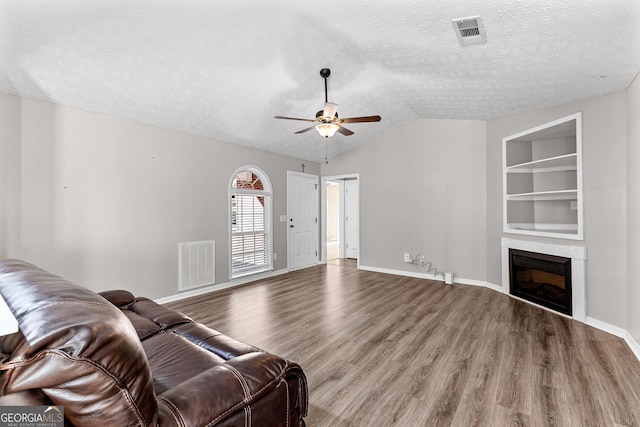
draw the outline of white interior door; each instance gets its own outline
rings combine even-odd
[[[345,183],[345,247],[346,258],[359,259],[359,185],[357,180],[347,180]]]
[[[296,269],[317,264],[318,258],[318,177],[313,175],[305,174],[289,171],[288,176],[288,263],[289,269]]]

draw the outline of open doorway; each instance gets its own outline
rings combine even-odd
[[[344,258],[359,259],[359,180],[357,174],[340,176],[326,177],[322,178],[322,192],[321,199],[323,216],[322,249],[322,260],[325,262]]]
[[[341,231],[345,227],[340,223],[343,223],[344,213],[344,181],[327,181],[326,186],[326,218],[327,224],[326,231],[326,261],[330,261],[335,259],[344,258]]]

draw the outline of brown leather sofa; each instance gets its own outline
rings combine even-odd
[[[304,373],[297,364],[233,339],[194,321],[182,314],[125,291],[110,291],[98,294],[19,260],[0,260],[0,292],[19,323],[20,332],[0,338],[0,406],[47,405],[63,405],[66,426],[304,426],[303,418],[307,412],[307,387]]]

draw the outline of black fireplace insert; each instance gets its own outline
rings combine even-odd
[[[567,315],[572,315],[571,274],[571,259],[562,257],[513,249],[509,249],[510,271],[510,294],[535,303]]]

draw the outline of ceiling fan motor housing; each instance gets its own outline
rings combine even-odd
[[[320,121],[326,121],[328,122],[333,121],[326,117],[325,119],[324,114],[324,110],[321,110],[316,113],[316,119]],[[335,112],[334,118],[333,122],[334,121],[338,119],[338,114],[339,113]]]

